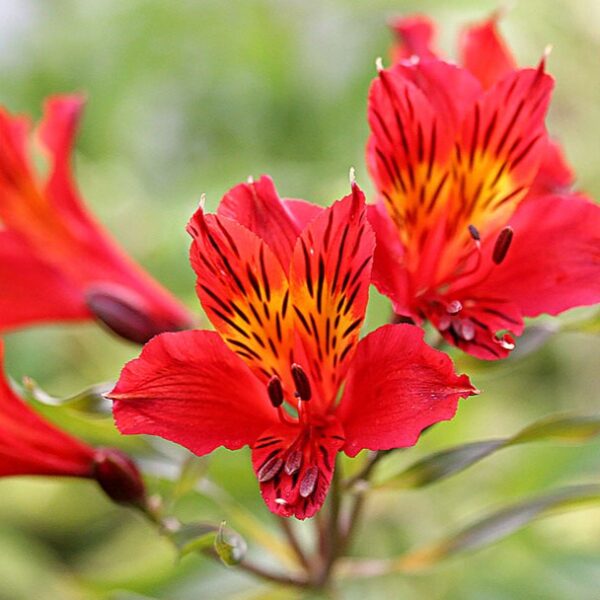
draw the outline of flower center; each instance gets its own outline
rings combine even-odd
[[[336,454],[345,443],[343,429],[335,416],[316,417],[311,416],[311,424],[299,422],[280,424],[263,433],[253,446],[253,466],[265,500],[281,515],[288,516],[293,514],[302,519],[312,515],[323,502],[333,474]]]

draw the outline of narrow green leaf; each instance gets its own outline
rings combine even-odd
[[[247,545],[245,541],[237,532],[225,527],[225,522],[222,522],[214,539],[214,549],[221,560],[225,565],[232,566],[238,564],[244,556],[247,550]]]
[[[35,401],[45,405],[66,407],[84,413],[90,416],[98,416],[105,417],[111,413],[111,402],[103,395],[110,391],[114,386],[114,382],[105,382],[94,385],[75,394],[62,398],[58,398],[51,395],[46,392],[32,379],[28,377],[23,377],[23,389],[27,397]]]
[[[401,557],[396,561],[393,570],[410,571],[428,568],[440,561],[463,552],[478,550],[508,536],[527,525],[535,519],[551,514],[559,510],[576,509],[585,504],[600,503],[600,484],[590,484],[565,488],[522,502],[501,510],[467,527],[456,534],[436,543]]]
[[[574,416],[551,416],[541,420],[529,426],[511,438],[509,445],[515,445],[529,442],[547,440],[556,440],[576,443],[581,442],[585,442],[594,437],[600,434],[600,416]]]
[[[378,577],[394,573],[413,573],[433,568],[442,561],[465,552],[475,551],[494,543],[523,528],[536,519],[552,515],[560,511],[575,510],[583,506],[600,504],[600,484],[589,484],[563,488],[513,505],[498,511],[466,527],[454,535],[396,558],[388,559],[342,559],[336,570],[338,576],[346,578]]]
[[[576,443],[583,443],[600,434],[600,416],[555,415],[536,422],[511,437],[494,440],[469,443],[435,453],[420,460],[399,473],[389,476],[382,480],[375,478],[374,489],[396,489],[419,488],[440,481],[464,470],[500,449],[526,443],[542,441],[556,441]]]
[[[448,477],[467,468],[495,451],[504,445],[504,440],[491,440],[466,444],[449,450],[438,452],[418,461],[389,480],[374,484],[374,488],[398,489],[415,488],[423,487]]]

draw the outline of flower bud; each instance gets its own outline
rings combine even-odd
[[[145,502],[145,487],[140,473],[135,463],[126,455],[118,450],[110,448],[100,448],[95,451],[93,461],[93,476],[108,497],[115,502],[143,506]]]
[[[115,290],[109,288],[89,290],[86,295],[86,303],[89,310],[96,318],[113,332],[123,338],[138,344],[144,344],[156,335],[168,331],[175,331],[184,329],[190,324],[182,323],[176,323],[171,320],[156,317],[150,314],[132,298],[129,298]]]

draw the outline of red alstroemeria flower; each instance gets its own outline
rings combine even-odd
[[[548,176],[552,162],[544,120],[554,82],[544,71],[544,60],[537,69],[507,69],[487,90],[469,70],[423,55],[380,72],[369,93],[369,118],[371,133],[366,156],[380,198],[368,215],[377,237],[373,280],[378,289],[392,299],[396,313],[412,317],[417,323],[427,318],[450,343],[479,358],[492,359],[506,357],[515,344],[507,330],[518,336],[523,330],[523,317],[545,313],[556,314],[572,307],[600,301],[600,208],[581,195],[549,193],[547,189],[556,189],[565,172],[559,170],[556,177]]]
[[[0,477],[23,475],[63,476],[94,479],[111,499],[117,502],[141,505],[145,497],[144,485],[140,474],[135,464],[124,454],[118,450],[110,448],[93,448],[67,434],[45,420],[16,395],[7,381],[3,372],[4,354],[3,344],[0,340]]]
[[[197,275],[197,293],[216,330],[163,334],[147,344],[139,358],[127,364],[112,394],[116,424],[123,433],[155,434],[179,443],[201,456],[221,445],[234,450],[248,444],[252,449],[252,461],[266,505],[276,514],[304,519],[315,514],[325,500],[339,450],[353,457],[362,449],[380,450],[413,445],[424,428],[454,415],[459,398],[475,393],[467,377],[455,375],[449,357],[425,345],[420,329],[407,325],[387,325],[358,341],[367,302],[374,238],[366,217],[363,193],[353,184],[352,193],[325,210],[301,201],[281,201],[270,179],[263,177],[259,181],[237,186],[224,197],[217,215],[205,215],[200,208],[187,227],[193,238],[190,260]]]
[[[497,24],[501,13],[497,12],[484,21],[464,28],[459,38],[459,63],[476,78],[484,89],[488,89],[517,68],[517,63],[498,30]],[[406,60],[437,58],[441,56],[435,48],[436,27],[434,22],[425,15],[414,15],[395,19],[390,23],[395,36],[395,43],[392,47],[391,54],[394,63]],[[556,141],[547,140],[541,164],[528,193],[563,193],[568,191],[574,183],[574,173],[566,161],[562,149]]]
[[[81,96],[63,96],[48,99],[38,136],[49,159],[49,174],[43,179],[36,174],[28,151],[29,125],[27,118],[12,116],[0,107],[0,282],[0,331],[41,322],[98,318],[120,335],[141,344],[157,333],[189,327],[190,319],[185,309],[120,250],[85,208],[78,194],[71,174],[70,157],[78,122],[84,102]]]

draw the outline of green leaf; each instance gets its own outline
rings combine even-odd
[[[106,417],[111,414],[111,403],[105,396],[114,386],[114,382],[107,382],[96,384],[77,393],[63,398],[58,398],[51,395],[46,392],[32,379],[28,377],[23,377],[23,389],[27,397],[32,400],[48,406],[55,406],[66,407],[86,414],[86,415]]]
[[[374,489],[397,489],[420,488],[442,480],[462,471],[486,457],[503,448],[531,442],[546,441],[556,441],[576,443],[583,443],[600,434],[600,416],[555,415],[536,422],[511,437],[494,440],[469,443],[435,453],[416,462],[401,472],[379,481],[375,478]]]
[[[470,443],[459,446],[450,450],[442,451],[431,455],[415,463],[391,479],[374,485],[374,488],[398,489],[415,488],[423,487],[448,477],[467,468],[471,465],[492,453],[504,444],[503,439]]]
[[[246,554],[247,549],[247,545],[245,541],[237,532],[225,527],[225,522],[222,522],[220,526],[217,534],[214,540],[214,549],[221,560],[225,565],[232,566],[238,564]]]
[[[515,445],[534,441],[553,440],[577,443],[585,442],[600,434],[600,416],[588,416],[575,415],[571,416],[551,416],[543,419],[529,426],[511,438],[508,445]]]
[[[206,550],[212,548],[219,530],[219,526],[214,524],[201,522],[195,522],[182,525],[174,531],[168,533],[168,536],[174,543],[181,557],[193,552]]]
[[[600,504],[600,484],[588,484],[568,487],[553,491],[538,497],[523,501],[498,511],[466,527],[455,534],[436,542],[398,557],[389,559],[342,559],[337,568],[337,575],[346,578],[377,577],[393,573],[413,573],[433,568],[440,562],[463,553],[475,551],[492,544],[521,529],[537,519],[555,514],[560,511],[575,510],[583,506]]]
[[[522,502],[501,510],[463,529],[454,535],[434,544],[403,556],[396,560],[393,570],[412,571],[430,567],[440,561],[463,552],[478,550],[506,537],[527,525],[535,519],[552,514],[557,511],[575,509],[587,504],[600,503],[600,484],[588,484],[565,488]]]

